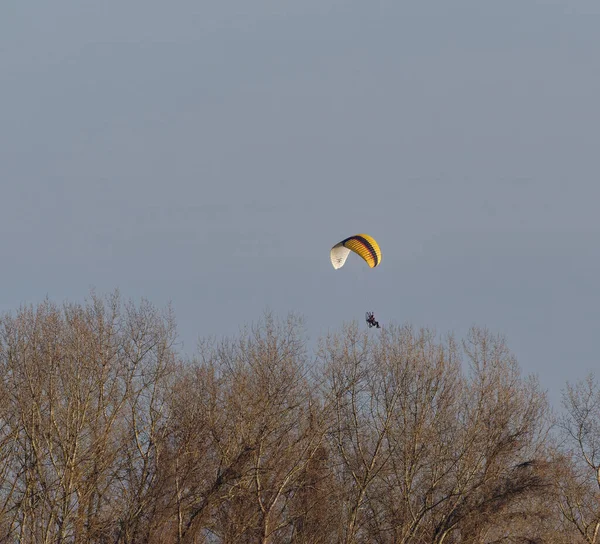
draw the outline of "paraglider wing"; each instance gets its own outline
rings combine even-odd
[[[345,263],[348,256],[351,251],[357,254],[364,259],[371,268],[378,266],[381,261],[381,251],[378,244],[371,236],[364,234],[358,234],[345,239],[337,244],[331,249],[330,256],[332,264],[335,269],[341,268]]]

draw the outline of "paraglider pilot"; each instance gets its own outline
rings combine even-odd
[[[379,322],[375,320],[373,312],[367,312],[367,316],[366,321],[369,327],[370,328],[374,326],[377,328],[381,328]]]

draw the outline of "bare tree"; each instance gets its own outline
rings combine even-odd
[[[408,327],[397,329],[387,328],[375,344],[349,328],[344,336],[330,339],[323,349],[329,380],[329,397],[333,407],[332,440],[339,455],[345,512],[341,541],[351,543],[375,539],[379,542],[448,542],[453,534],[463,542],[478,542],[485,529],[498,521],[500,512],[512,507],[527,494],[540,493],[546,483],[536,470],[522,470],[523,464],[544,457],[543,445],[548,428],[545,398],[534,379],[521,379],[516,362],[501,339],[492,337],[485,331],[473,329],[464,349],[471,371],[464,374],[461,352],[452,338],[440,343],[431,331],[423,330],[417,333]]]
[[[446,489],[447,499],[443,501],[435,524],[434,541],[441,544],[452,532],[457,531],[465,542],[476,542],[490,526],[495,525],[504,513],[522,504],[525,497],[543,493],[548,484],[538,468],[546,464],[547,454],[545,446],[550,424],[549,412],[545,396],[534,377],[522,378],[518,365],[502,337],[491,335],[488,331],[474,328],[463,345],[470,368],[458,417],[461,424],[454,442],[454,457],[457,461],[449,475],[449,485]]]
[[[132,377],[125,403],[124,421],[126,432],[121,441],[121,462],[118,468],[120,492],[119,540],[126,542],[147,542],[150,536],[151,523],[156,514],[157,495],[160,491],[159,480],[161,458],[165,432],[164,422],[168,419],[166,398],[175,368],[175,355],[172,348],[175,337],[174,321],[171,314],[162,315],[148,303],[144,302],[138,307],[131,304],[126,307],[126,340],[123,344],[123,360]]]
[[[197,360],[179,366],[167,403],[167,416],[163,423],[161,459],[153,486],[160,488],[160,515],[154,514],[155,533],[176,542],[278,542],[285,538],[299,541],[311,532],[306,521],[318,519],[313,508],[306,504],[307,496],[316,496],[314,474],[322,471],[324,426],[318,400],[312,391],[307,377],[305,343],[301,336],[301,321],[292,315],[284,322],[277,322],[267,314],[263,321],[236,339],[219,343],[201,342]]]
[[[563,405],[566,411],[561,425],[566,442],[566,459],[571,463],[565,463],[565,472],[561,481],[560,507],[565,520],[576,528],[585,542],[589,544],[597,544],[600,540],[600,386],[591,373],[587,378],[573,385],[569,383],[563,397]]]
[[[47,301],[36,308],[23,308],[14,316],[2,317],[0,337],[0,361],[7,393],[3,407],[10,416],[5,420],[7,433],[14,438],[11,466],[6,468],[8,477],[5,481],[5,513],[12,512],[12,519],[3,523],[9,538],[17,538],[21,542],[66,542],[102,540],[119,533],[116,524],[119,501],[132,487],[131,474],[144,464],[144,458],[136,459],[136,466],[126,465],[130,458],[127,437],[134,433],[147,448],[151,435],[146,432],[144,440],[130,413],[155,389],[156,379],[146,379],[146,368],[156,368],[172,356],[168,354],[172,329],[167,318],[162,318],[145,301],[135,313],[132,304],[124,315],[117,294],[104,301],[93,295],[87,306],[67,305],[61,308]],[[156,403],[149,401],[144,407],[149,411]],[[143,344],[141,338],[152,337],[154,341]]]
[[[217,353],[219,373],[224,378],[227,412],[237,434],[250,453],[249,462],[227,500],[221,503],[218,517],[228,529],[226,540],[268,543],[290,537],[295,532],[291,505],[310,461],[319,453],[324,433],[317,414],[307,378],[305,343],[301,336],[301,321],[292,315],[283,323],[277,323],[270,315],[266,315],[264,321],[236,342],[222,344]]]

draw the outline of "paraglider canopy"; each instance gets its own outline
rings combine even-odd
[[[378,266],[381,262],[382,257],[380,247],[374,238],[366,234],[357,234],[343,240],[332,247],[330,254],[331,263],[336,270],[344,266],[350,252],[354,252],[364,259],[371,268]]]

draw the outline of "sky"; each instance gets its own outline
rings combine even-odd
[[[599,365],[600,187],[600,4],[597,0],[409,1],[273,0],[81,1],[4,0],[0,6],[0,312],[43,301],[83,301],[93,287],[100,295],[119,289],[124,298],[146,298],[161,308],[170,303],[176,315],[182,352],[193,353],[198,337],[233,335],[269,310],[283,318],[291,311],[304,317],[311,342],[372,310],[381,324],[412,324],[462,336],[474,325],[505,335],[524,372],[537,374],[555,404],[567,380],[579,380]],[[352,255],[341,270],[331,268],[329,248],[347,236],[366,231],[382,245],[382,264],[374,270]]]

